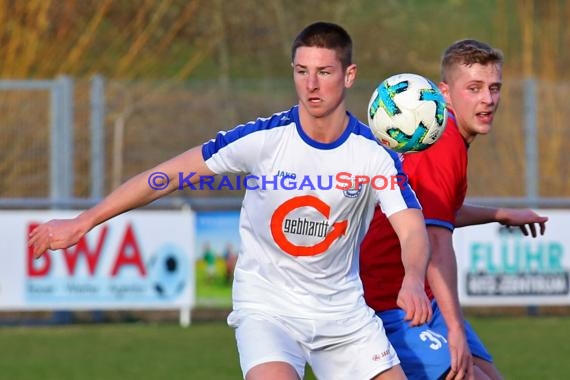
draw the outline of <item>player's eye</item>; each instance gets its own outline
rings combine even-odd
[[[501,89],[501,86],[499,85],[494,85],[490,87],[490,91],[494,93],[499,93]]]

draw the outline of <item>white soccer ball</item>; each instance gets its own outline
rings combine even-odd
[[[434,144],[442,134],[446,126],[447,116],[446,103],[438,87],[428,79],[420,75],[409,73],[402,73],[387,78],[377,87],[373,93],[368,106],[368,117],[369,125],[373,133],[380,142],[388,148],[401,153],[422,151]]]

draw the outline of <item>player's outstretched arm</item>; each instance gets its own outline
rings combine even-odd
[[[474,205],[463,204],[456,217],[456,227],[462,227],[472,225],[489,223],[493,222],[497,222],[508,227],[519,227],[522,232],[525,236],[529,236],[536,237],[544,234],[548,217],[541,216],[532,210],[528,209],[500,208],[486,207]]]
[[[432,313],[431,305],[425,293],[425,288],[426,270],[429,257],[429,243],[423,217],[421,211],[417,209],[407,209],[398,212],[390,216],[389,219],[400,241],[403,266],[405,270],[405,274],[396,304],[406,312],[405,320],[410,320],[412,325],[417,325],[425,323],[431,319]]]
[[[190,178],[190,182],[197,181],[200,176],[213,174],[207,167],[202,157],[201,147],[196,147],[135,176],[120,186],[99,203],[91,208],[79,214],[76,218],[64,220],[54,220],[41,224],[30,233],[28,245],[33,247],[34,257],[39,257],[49,249],[53,250],[66,248],[77,243],[82,236],[99,224],[127,211],[140,207],[168,194],[179,188],[179,173],[184,173],[186,178],[188,173],[197,173]],[[168,185],[160,190],[156,190],[157,181]],[[157,172],[162,177],[157,179]]]

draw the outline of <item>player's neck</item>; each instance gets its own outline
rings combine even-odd
[[[331,143],[337,140],[343,133],[347,127],[349,120],[345,107],[338,107],[335,111],[327,115],[316,117],[311,115],[307,112],[302,112],[305,110],[300,109],[299,116],[301,122],[301,126],[304,132],[312,139],[321,143]]]
[[[448,118],[458,131],[467,146],[469,147],[477,135],[470,134],[457,118],[456,112],[450,107],[448,107]]]

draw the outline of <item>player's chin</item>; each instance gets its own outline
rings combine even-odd
[[[484,125],[479,128],[478,129],[478,134],[482,135],[486,135],[490,133],[492,129],[492,127],[489,123],[489,125]]]
[[[317,119],[318,118],[322,118],[328,116],[330,113],[328,110],[322,107],[317,107],[319,106],[315,107],[312,107],[308,109],[309,113],[310,116]]]
[[[315,102],[307,101],[302,103],[302,106],[311,117],[322,117],[326,112],[326,108],[322,102]]]
[[[480,135],[485,135],[491,132],[492,128],[492,123],[490,122],[478,122],[474,127],[475,132]]]

